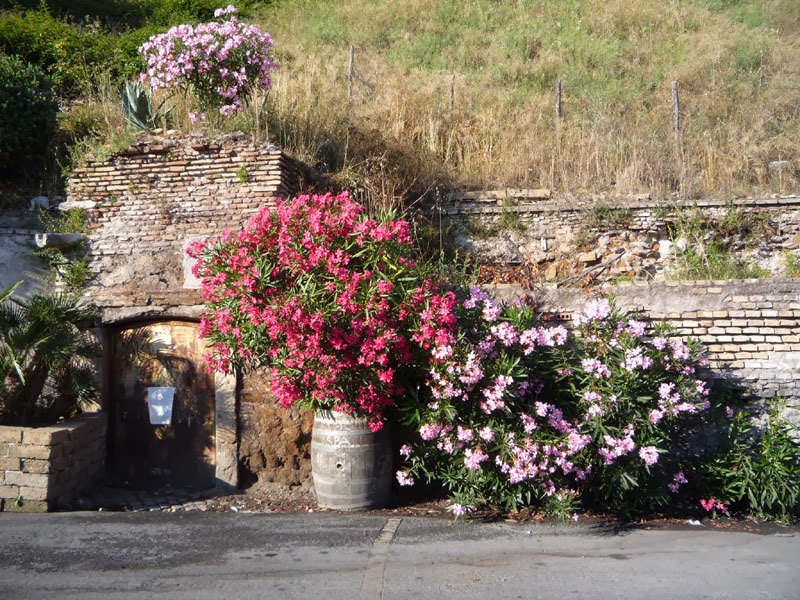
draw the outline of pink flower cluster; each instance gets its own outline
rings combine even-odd
[[[201,333],[210,343],[209,365],[221,371],[267,367],[273,390],[283,407],[302,401],[308,408],[333,408],[368,415],[376,429],[382,426],[385,412],[406,390],[399,374],[411,362],[423,329],[427,340],[448,338],[452,335],[448,296],[437,293],[434,284],[417,276],[410,255],[409,223],[391,220],[381,223],[361,217],[361,208],[345,192],[338,195],[302,195],[289,202],[278,200],[274,209],[264,208],[254,216],[244,230],[190,245],[187,253],[198,260],[193,272],[202,279],[202,293],[207,307],[201,323]]]
[[[604,298],[591,300],[584,306],[583,310],[574,316],[574,320],[578,325],[596,321],[603,322],[611,313],[611,306],[608,300]]]
[[[636,444],[632,441],[635,433],[633,424],[629,423],[623,431],[623,437],[617,438],[607,434],[603,438],[605,446],[598,449],[598,454],[603,458],[606,465],[610,465],[618,458],[631,452],[636,449]]]
[[[700,499],[700,504],[706,512],[711,512],[715,510],[719,510],[724,513],[728,513],[728,509],[726,505],[718,501],[713,498],[707,499]]]
[[[215,16],[224,20],[191,26],[187,24],[175,26],[165,33],[153,36],[138,49],[147,63],[146,72],[141,75],[142,82],[149,83],[152,89],[178,90],[184,93],[192,90],[203,110],[214,109],[224,116],[229,116],[241,110],[255,87],[268,91],[271,86],[270,72],[278,66],[272,53],[273,42],[270,36],[255,26],[241,23],[235,15],[239,11],[233,6],[215,11]],[[189,114],[193,122],[205,118],[205,112]]]
[[[667,485],[670,492],[674,493],[678,493],[682,485],[688,483],[688,481],[683,471],[678,471],[673,477],[672,482]]]

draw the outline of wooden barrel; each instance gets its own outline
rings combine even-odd
[[[312,474],[319,507],[346,511],[381,507],[388,503],[391,489],[392,459],[388,436],[385,431],[372,432],[366,419],[335,411],[317,411],[312,432],[311,457]]]

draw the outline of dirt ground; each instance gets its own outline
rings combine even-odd
[[[800,533],[800,522],[785,523],[765,521],[748,518],[721,516],[714,518],[695,518],[655,515],[651,517],[624,522],[613,516],[583,513],[577,516],[578,520],[596,525],[599,529],[619,531],[634,529],[695,529],[726,530],[764,535],[789,534]],[[216,497],[207,502],[207,510],[213,512],[274,513],[329,512],[329,509],[318,508],[312,486],[288,486],[276,483],[257,483],[251,487],[233,494]],[[404,499],[386,508],[363,511],[368,514],[404,515],[448,519],[452,519],[452,515],[448,509],[449,501],[443,498],[428,498],[424,499]],[[504,513],[493,511],[481,511],[469,515],[468,520],[479,522],[501,521],[527,523],[546,523],[554,520],[525,509],[514,513]]]

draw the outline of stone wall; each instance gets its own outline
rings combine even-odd
[[[786,256],[800,257],[800,197],[663,205],[642,197],[621,200],[554,198],[545,190],[505,190],[501,192],[452,195],[440,198],[433,210],[461,246],[476,254],[481,262],[524,274],[528,281],[559,281],[537,290],[551,311],[574,311],[585,297],[579,287],[562,285],[593,283],[628,277],[651,280],[599,289],[615,294],[623,309],[643,311],[649,318],[669,320],[683,332],[700,338],[708,345],[714,366],[723,374],[765,396],[777,393],[797,399],[800,380],[800,330],[800,280],[778,280],[684,283],[664,281],[679,247],[669,231],[687,210],[708,228],[738,211],[759,226],[735,242],[745,258],[780,276],[786,272]],[[184,248],[192,241],[241,227],[261,206],[299,190],[298,166],[279,149],[232,135],[218,142],[165,138],[140,144],[104,162],[91,163],[73,173],[69,183],[69,201],[61,206],[86,208],[89,281],[84,295],[101,309],[104,323],[199,317],[202,306],[198,282],[191,275]],[[241,481],[247,483],[255,478],[289,484],[308,484],[311,415],[280,409],[261,378],[249,376],[238,382],[238,452]],[[498,293],[520,293],[526,290],[504,287]]]
[[[99,413],[85,413],[69,421],[53,426],[32,428],[28,427],[0,426],[0,510],[11,511],[47,511],[69,505],[70,501],[101,478],[104,473],[106,450],[105,440],[107,423],[107,414]]]
[[[549,190],[504,190],[492,192],[475,192],[445,195],[438,200],[432,212],[452,234],[456,243],[484,265],[491,265],[489,280],[543,281],[593,283],[621,278],[664,280],[676,266],[676,261],[693,240],[675,239],[674,231],[689,222],[707,234],[715,232],[724,237],[738,258],[776,276],[786,275],[789,254],[800,264],[800,196],[738,199],[728,202],[712,200],[668,203],[654,201],[647,197],[577,199],[566,196],[552,198]]]
[[[140,144],[105,161],[89,163],[73,173],[69,181],[68,200],[60,209],[79,208],[86,209],[89,279],[84,295],[101,309],[103,323],[109,326],[128,321],[153,323],[178,318],[198,319],[203,306],[198,282],[191,274],[191,264],[184,251],[190,242],[241,228],[262,206],[272,204],[277,197],[290,197],[301,185],[298,165],[278,148],[267,144],[257,144],[240,136],[228,136],[216,142],[193,139],[160,139]],[[236,396],[223,429],[223,420],[217,414],[216,440],[235,447],[243,484],[257,478],[289,484],[306,482],[309,478],[307,457],[310,440],[310,417],[279,408],[260,378],[249,375],[232,387]],[[216,381],[218,414],[224,389]],[[236,481],[235,473],[225,478],[226,483]],[[111,404],[106,391],[105,406]]]
[[[185,248],[192,241],[220,234],[227,229],[240,229],[260,207],[295,191],[298,177],[294,162],[279,149],[267,144],[256,144],[236,135],[213,143],[198,139],[183,140],[167,138],[140,144],[103,162],[92,162],[73,172],[68,185],[68,200],[60,209],[85,208],[87,217],[89,281],[84,295],[104,311],[104,321],[114,321],[136,315],[183,312],[194,314],[201,301],[198,282],[191,276]]]
[[[605,286],[599,291],[614,298],[621,309],[639,314],[640,318],[668,322],[685,335],[697,338],[707,346],[712,369],[717,375],[746,388],[757,396],[768,397],[778,395],[788,398],[800,407],[800,280],[731,280],[698,282],[636,282]],[[528,291],[512,285],[500,285],[492,288],[498,297],[507,298],[526,293],[541,301],[543,310],[559,314],[572,314],[580,309],[586,301],[585,291],[551,285]]]
[[[246,484],[255,480],[293,486],[298,485],[306,487],[311,486],[310,451],[313,413],[295,408],[288,410],[281,407],[270,391],[269,386],[263,377],[253,374],[244,378],[240,399],[240,481]]]
[[[27,296],[34,292],[48,289],[52,284],[49,275],[49,271],[43,260],[34,255],[36,247],[34,242],[35,234],[40,233],[41,228],[33,212],[9,211],[0,213],[0,291],[20,281],[24,283],[18,288],[16,293],[22,296]]]

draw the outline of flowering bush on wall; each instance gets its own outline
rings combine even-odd
[[[401,448],[408,465],[396,475],[401,485],[412,485],[417,477],[442,481],[452,492],[454,514],[461,514],[481,504],[510,509],[532,504],[552,514],[564,516],[579,502],[588,507],[627,511],[662,503],[680,479],[672,454],[674,436],[688,416],[697,415],[709,408],[708,389],[696,372],[702,361],[697,345],[687,344],[660,327],[655,336],[645,336],[645,324],[622,318],[606,300],[591,301],[576,319],[575,336],[569,336],[565,328],[538,325],[534,307],[524,302],[499,307],[486,293],[473,288],[468,299],[457,308],[460,326],[450,339],[433,349],[426,396],[419,405],[405,408],[410,420],[418,425],[419,440]]]
[[[193,121],[205,119],[208,111],[216,111],[224,117],[240,112],[256,87],[266,91],[271,87],[270,72],[278,66],[272,53],[273,43],[271,37],[256,26],[243,23],[236,18],[237,9],[232,5],[214,12],[219,20],[194,26],[186,24],[173,27],[168,32],[153,36],[139,48],[147,64],[147,70],[140,78],[153,89],[176,90],[182,93],[192,92],[199,103],[199,112],[189,113]]]
[[[309,409],[337,409],[369,417],[374,430],[382,427],[388,411],[407,390],[420,349],[451,334],[455,321],[452,309],[454,295],[439,293],[415,262],[408,222],[387,217],[375,220],[362,216],[362,208],[345,192],[338,195],[302,195],[289,202],[278,200],[274,209],[263,208],[238,235],[228,231],[219,237],[191,245],[187,253],[198,260],[193,270],[202,280],[202,292],[207,308],[199,329],[210,345],[209,363],[222,372],[267,368],[274,392],[284,408],[297,402]]]

